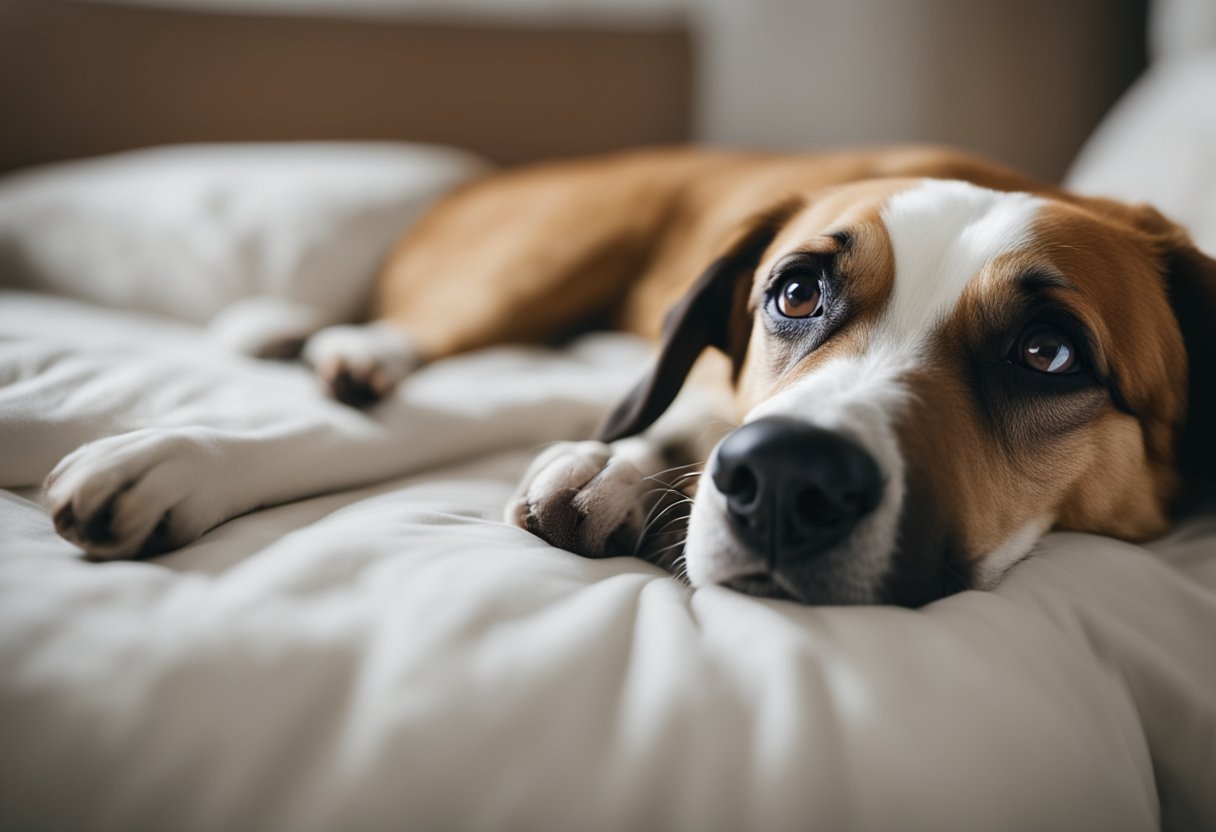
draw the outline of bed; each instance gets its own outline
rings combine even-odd
[[[1216,516],[1198,516],[1149,549],[1081,535],[1053,535],[993,592],[967,592],[916,611],[882,608],[809,609],[712,588],[694,591],[634,558],[584,561],[497,520],[536,442],[583,432],[647,358],[644,347],[622,338],[592,337],[561,351],[497,350],[426,370],[392,406],[439,412],[461,428],[400,437],[403,455],[426,442],[425,469],[406,478],[254,512],[155,562],[91,565],[54,534],[35,483],[58,453],[90,436],[176,420],[253,419],[246,398],[262,394],[299,419],[326,405],[299,366],[209,357],[215,346],[200,329],[48,296],[10,292],[0,302],[4,492],[0,506],[0,709],[4,736],[0,798],[5,829],[181,829],[488,828],[499,829],[1095,829],[1202,828],[1211,823],[1214,726],[1212,633],[1216,631]],[[20,437],[27,419],[61,419],[62,448],[28,447]],[[470,417],[467,389],[476,383],[481,412]]]
[[[224,310],[251,296],[316,299],[315,264],[340,241],[342,262],[373,262],[434,195],[485,168],[484,163],[447,149],[400,144],[283,146],[247,146],[176,148],[31,171],[0,182],[0,808],[0,828],[131,830],[521,829],[1193,830],[1216,828],[1216,505],[1186,517],[1169,537],[1144,547],[1081,534],[1051,534],[991,592],[965,592],[914,611],[894,608],[810,608],[683,584],[635,558],[578,559],[498,520],[529,456],[545,441],[583,436],[647,364],[649,348],[624,336],[589,335],[559,349],[497,348],[424,369],[377,412],[336,414],[301,366],[225,353]],[[55,461],[81,443],[130,430],[194,422],[248,429],[289,416],[304,423],[347,417],[392,434],[399,473],[386,481],[257,511],[224,524],[185,548],[149,562],[90,564],[54,533],[38,485]],[[1076,186],[1137,188],[1118,178],[1147,152],[1116,122],[1086,152]],[[371,268],[352,269],[339,300],[354,317]],[[227,276],[197,293],[208,268]],[[1138,124],[1134,99],[1118,119]]]

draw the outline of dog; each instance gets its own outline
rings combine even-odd
[[[555,444],[533,462],[506,510],[506,520],[588,558],[641,552],[684,574],[693,585],[722,584],[747,593],[810,604],[889,603],[915,607],[969,587],[990,587],[1050,529],[1077,530],[1139,542],[1165,533],[1174,512],[1216,471],[1216,263],[1195,249],[1186,232],[1151,208],[1074,195],[986,160],[944,149],[915,147],[827,154],[767,154],[695,149],[646,150],[511,170],[468,184],[444,198],[406,234],[383,269],[369,325],[324,328],[306,341],[302,355],[334,398],[360,407],[376,403],[421,364],[504,342],[552,342],[593,325],[640,334],[659,344],[653,368],[587,441]],[[46,489],[58,531],[97,558],[127,557],[176,547],[237,513],[356,481],[358,473],[331,474],[320,457],[295,481],[243,483],[227,500],[182,497],[171,513],[115,503],[98,481],[130,491],[151,458],[181,460],[204,452],[181,438],[150,451],[80,449],[53,470]],[[655,519],[670,511],[681,517],[674,545],[654,542]],[[717,437],[706,427],[731,425]]]

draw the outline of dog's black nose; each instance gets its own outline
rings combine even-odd
[[[882,471],[871,455],[854,442],[838,434],[789,417],[765,417],[739,427],[722,442],[715,457],[711,478],[726,500],[731,523],[745,543],[774,562],[818,555],[846,538],[861,519],[879,505],[883,489]]]

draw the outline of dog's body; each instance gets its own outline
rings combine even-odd
[[[447,197],[409,232],[383,272],[373,325],[325,329],[310,340],[304,354],[334,395],[355,404],[374,401],[422,363],[497,343],[548,340],[603,324],[663,341],[656,369],[605,423],[598,441],[557,445],[535,461],[508,509],[508,519],[571,551],[590,556],[682,550],[690,579],[813,603],[889,601],[915,605],[964,587],[991,584],[1048,529],[1060,527],[1140,540],[1160,534],[1191,473],[1181,462],[1208,468],[1212,447],[1201,426],[1212,417],[1210,324],[1216,324],[1216,271],[1177,228],[1151,210],[1071,196],[991,164],[945,151],[911,149],[819,156],[784,156],[681,150],[636,153],[521,170],[477,182]],[[225,508],[166,534],[153,510],[98,540],[96,514],[104,506],[117,525],[116,497],[95,486],[104,457],[77,452],[58,467],[47,484],[60,531],[97,556],[124,556],[176,544],[242,510],[320,490],[316,475],[290,488],[267,482]],[[652,478],[672,470],[675,449],[710,466],[705,476],[666,479],[695,495],[684,546],[656,546],[645,534]],[[730,359],[697,369],[702,388],[656,425],[706,346]],[[741,426],[716,444],[703,428],[713,418]]]

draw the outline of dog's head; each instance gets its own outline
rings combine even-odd
[[[1188,480],[1216,470],[1212,432],[1216,427],[1216,263],[1196,251],[1184,232],[1151,209],[1042,191],[997,191],[959,180],[878,178],[786,201],[748,223],[669,316],[664,345],[653,371],[608,420],[601,434],[608,440],[643,430],[669,405],[701,350],[712,345],[733,359],[741,425],[717,444],[697,487],[685,549],[688,575],[694,584],[715,583],[810,603],[897,603],[915,606],[966,587],[991,585],[1049,529],[1062,528],[1137,540],[1159,536]]]

